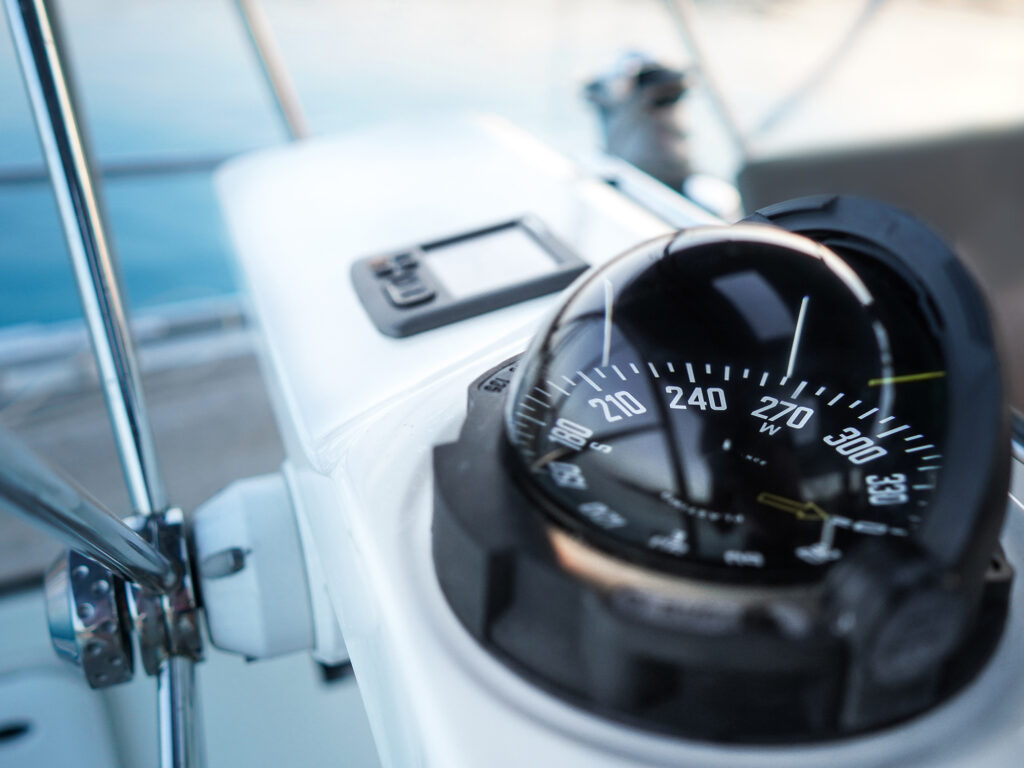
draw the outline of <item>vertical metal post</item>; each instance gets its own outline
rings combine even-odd
[[[160,713],[160,768],[194,768],[202,764],[198,730],[194,725],[197,720],[197,714],[194,710],[195,692],[194,665],[190,658],[172,655],[164,663],[160,670],[157,682],[158,690],[158,706]]]
[[[90,166],[88,152],[61,49],[57,24],[45,0],[4,0],[14,44],[45,156],[73,266],[106,401],[132,505],[140,515],[163,513],[169,507],[158,465],[113,256],[105,233],[98,189]],[[159,681],[159,702],[162,768],[193,768],[199,764],[193,706],[193,663],[190,658],[172,657],[164,662]]]
[[[259,0],[235,0],[238,11],[249,37],[261,68],[290,139],[294,141],[306,138],[310,135],[309,125],[293,82],[284,63],[283,57],[273,35],[268,21]]]
[[[5,0],[10,26],[55,195],[67,243],[131,502],[136,512],[146,514],[163,511],[168,505],[158,466],[115,267],[103,224],[98,191],[92,174],[86,146],[51,15],[44,0]]]

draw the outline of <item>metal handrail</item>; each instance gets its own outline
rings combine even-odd
[[[114,263],[102,217],[99,190],[91,171],[88,153],[71,86],[61,54],[58,33],[45,0],[5,0],[11,31],[50,176],[90,335],[130,499],[136,512],[146,515],[165,510],[168,505],[159,469]]]
[[[291,141],[296,141],[308,138],[311,132],[308,120],[289,72],[261,4],[258,0],[235,0],[238,13],[252,44],[253,50],[265,79],[268,89]]]
[[[158,592],[165,592],[178,583],[179,573],[174,564],[151,544],[123,523],[116,515],[71,482],[51,469],[7,431],[0,429],[0,508],[20,514],[43,528],[70,547],[89,556],[126,579]]]
[[[133,178],[182,174],[209,173],[237,155],[237,153],[220,153],[218,154],[199,154],[192,156],[158,157],[142,157],[134,159],[108,161],[95,169],[103,179]],[[10,165],[0,169],[0,185],[35,184],[50,181],[49,170],[43,165]]]
[[[104,226],[99,190],[91,170],[87,147],[62,53],[58,27],[46,0],[4,0],[11,32],[49,173],[73,266],[131,503],[139,515],[161,515],[169,507],[158,464],[114,260]],[[198,728],[194,712],[193,660],[189,657],[172,655],[160,665],[158,681],[158,706],[160,721],[160,763],[163,768],[192,768],[200,764]],[[129,540],[127,527],[115,518],[106,518],[101,527],[93,530],[94,538],[77,526],[65,527],[63,532],[88,547],[100,540],[107,555]],[[21,505],[30,514],[38,515],[48,510],[38,504]],[[43,515],[46,524],[69,522],[67,517],[49,520]]]

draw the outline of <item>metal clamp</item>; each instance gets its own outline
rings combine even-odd
[[[194,591],[182,511],[176,508],[159,515],[136,516],[125,521],[160,551],[174,561],[182,564],[183,570],[178,586],[166,593],[158,592],[136,584],[128,585],[128,598],[135,630],[138,636],[142,665],[148,675],[157,675],[165,660],[172,656],[182,656],[197,661],[202,660],[202,644],[196,596]]]
[[[52,566],[46,577],[46,598],[51,638],[58,655],[82,667],[88,684],[93,688],[102,688],[129,681],[133,676],[133,655],[130,632],[131,625],[125,598],[125,585],[122,579],[95,561],[75,551],[66,551]]]
[[[94,688],[104,688],[131,680],[135,672],[131,636],[133,627],[138,636],[142,666],[148,675],[157,676],[169,658],[182,656],[197,662],[203,657],[197,603],[190,571],[182,513],[176,508],[161,515],[137,516],[126,521],[163,554],[183,565],[183,574],[175,588],[166,593],[125,581],[103,565],[73,550],[63,554],[51,568],[46,577],[47,607],[51,637],[58,655],[82,667],[89,685]]]
[[[159,625],[171,620],[165,643],[160,643],[157,629],[153,648],[166,648],[169,658],[159,671],[160,761],[165,768],[190,768],[201,763],[192,700],[194,695],[192,659],[198,655],[199,641],[194,601],[181,535],[181,512],[169,512],[146,409],[113,254],[105,231],[98,179],[91,173],[89,155],[62,49],[60,30],[45,0],[4,0],[8,21],[51,179],[78,287],[128,491],[135,512],[154,518],[153,528],[146,526],[158,549],[174,550],[174,558],[152,557],[144,543],[113,517],[102,530],[81,525],[66,529],[67,536],[91,554],[157,593],[165,593],[159,614],[147,606],[146,613]],[[60,612],[61,601],[54,600],[59,638],[69,653],[85,650],[95,629],[113,629],[103,640],[124,639],[124,612],[118,610],[116,603],[96,602],[109,612],[101,624],[77,624],[75,616]],[[38,498],[4,493],[10,503],[54,529],[57,523],[80,521],[83,516],[62,497],[37,505]],[[53,507],[70,513],[52,519],[43,514]],[[74,593],[77,586],[73,568],[64,582]],[[54,590],[61,579],[59,566],[53,575]],[[100,670],[89,683],[100,683]],[[143,656],[162,653],[148,648]]]

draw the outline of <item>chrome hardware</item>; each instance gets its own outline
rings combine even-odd
[[[61,529],[66,541],[94,556],[115,553],[132,561],[104,560],[111,568],[132,565],[125,575],[139,582],[139,588],[161,594],[162,621],[169,617],[183,624],[180,635],[176,626],[166,639],[167,657],[159,667],[160,763],[163,768],[186,768],[200,764],[192,698],[194,694],[193,662],[200,646],[195,617],[195,609],[180,530],[180,512],[171,513],[159,469],[116,268],[103,220],[99,181],[93,175],[58,28],[46,0],[4,0],[10,29],[50,176],[77,283],[129,496],[135,512],[142,517],[154,516],[155,529],[146,533],[163,553],[158,561],[150,563],[153,546],[140,546],[140,537],[111,516],[95,515],[95,508],[74,506],[73,499],[56,498],[41,504],[38,498],[10,495],[19,486],[0,487],[0,494],[50,530]],[[73,616],[69,623],[56,612],[59,641],[81,638]],[[101,528],[75,524],[85,518],[99,521]],[[52,517],[46,513],[63,508],[77,513]],[[51,580],[54,591],[61,582],[59,566]],[[164,528],[176,530],[170,543],[164,540]],[[47,485],[35,488],[46,500]],[[159,632],[153,629],[153,642],[158,642]],[[75,588],[74,572],[71,572],[70,587]],[[158,615],[148,607],[145,615]],[[186,655],[173,655],[185,648]]]
[[[142,665],[148,675],[157,675],[169,657],[183,657],[198,661],[203,657],[198,612],[185,536],[183,515],[180,509],[172,509],[161,515],[131,517],[127,522],[162,552],[184,565],[183,576],[176,588],[166,593],[158,592],[133,583],[128,586],[129,603],[136,633],[138,637]]]
[[[128,580],[136,582],[156,591],[164,591],[179,583],[179,567],[110,511],[91,498],[89,494],[50,468],[9,433],[0,428],[0,506],[24,517],[47,530],[50,534]]]
[[[130,681],[133,676],[133,654],[130,633],[130,622],[125,598],[124,581],[108,569],[91,559],[74,551],[67,551],[54,563],[46,577],[47,608],[51,638],[57,654],[81,667],[91,688],[102,688]]]

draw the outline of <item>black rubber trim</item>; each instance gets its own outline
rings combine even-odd
[[[388,336],[399,338],[421,333],[563,289],[590,266],[533,215],[524,216],[470,231],[360,259],[353,263],[350,273],[355,291],[370,319],[379,331]],[[450,295],[432,274],[426,261],[430,251],[482,238],[513,228],[520,230],[553,260],[552,271],[538,277],[510,284],[492,291],[460,297]],[[394,285],[396,277],[406,281],[406,285]]]
[[[1004,560],[987,583],[970,634],[951,655],[949,664],[904,683],[864,688],[851,682],[850,648],[823,627],[799,639],[787,636],[783,625],[774,621],[769,601],[740,613],[724,603],[685,603],[635,591],[606,591],[583,582],[560,566],[547,533],[550,523],[508,470],[502,416],[507,389],[517,362],[512,360],[486,373],[470,386],[468,413],[458,441],[434,448],[433,558],[441,589],[460,622],[487,649],[517,672],[555,695],[601,715],[642,728],[703,740],[732,743],[775,744],[821,741],[894,725],[948,698],[974,677],[998,644],[1005,621],[1012,575]],[[850,718],[849,711],[864,704],[879,718]]]

